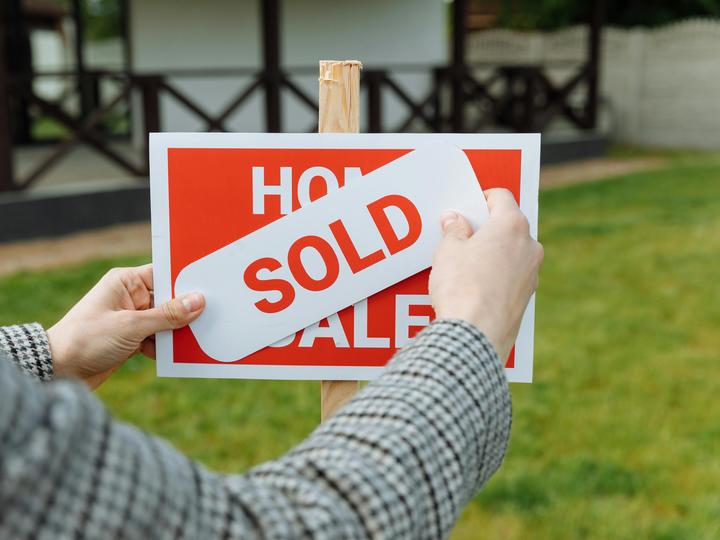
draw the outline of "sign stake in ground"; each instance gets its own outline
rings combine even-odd
[[[359,84],[361,64],[359,61],[341,61],[325,60],[320,62],[319,85],[319,118],[318,129],[320,133],[359,133]],[[358,387],[358,381],[325,380],[321,382],[321,420],[325,420],[331,416],[357,393]]]

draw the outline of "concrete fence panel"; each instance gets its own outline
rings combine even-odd
[[[605,100],[605,113],[610,116],[614,134],[618,141],[636,144],[720,149],[720,19],[691,19],[656,29],[636,28],[630,29],[608,28],[604,31],[601,73],[601,94]],[[552,78],[566,76],[569,64],[583,62],[587,49],[587,28],[573,27],[554,32],[524,32],[497,30],[475,33],[469,40],[469,61],[501,64],[540,63],[547,64]]]

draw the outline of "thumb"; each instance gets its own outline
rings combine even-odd
[[[459,213],[455,211],[449,210],[443,213],[441,217],[441,225],[444,237],[447,238],[454,238],[460,240],[465,240],[472,236],[472,229],[468,221]]]
[[[171,330],[183,327],[196,319],[202,312],[205,306],[205,300],[202,294],[196,293],[189,293],[173,299],[159,306],[150,309],[134,312],[138,320],[138,327],[144,338],[161,331]]]

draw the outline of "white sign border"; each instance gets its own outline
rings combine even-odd
[[[358,149],[389,148],[412,148],[427,143],[429,138],[438,138],[464,150],[481,149],[497,149],[522,150],[520,206],[528,220],[532,237],[537,238],[540,153],[540,134],[280,134],[258,133],[151,133],[149,150],[152,229],[152,252],[154,276],[154,298],[158,305],[171,299],[170,245],[169,237],[168,148],[349,148]],[[319,366],[173,363],[173,347],[172,332],[163,332],[156,335],[157,375],[163,377],[227,378],[289,380],[371,380],[381,375],[385,367],[317,365]],[[516,345],[516,360],[514,368],[505,368],[509,382],[532,383],[533,369],[532,362],[519,362],[522,358],[533,359],[535,296],[534,294],[523,317]]]

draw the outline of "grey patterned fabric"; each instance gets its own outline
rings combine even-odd
[[[4,327],[0,326],[0,352],[4,352],[9,355],[23,372],[42,381],[52,380],[53,370],[49,346],[45,332],[41,325],[37,323],[32,324]]]
[[[511,420],[510,394],[501,362],[485,337],[473,326],[460,321],[434,322],[392,360],[385,374],[364,388],[348,405],[287,454],[241,475],[217,475],[184,457],[165,442],[111,419],[96,398],[77,382],[58,381],[42,384],[21,374],[10,362],[0,359],[0,538],[176,538],[199,539],[232,538],[442,538],[448,534],[464,505],[500,466],[507,446]],[[16,344],[11,359],[23,365]],[[11,336],[25,331],[17,327],[3,330]],[[27,371],[44,378],[32,368]]]

